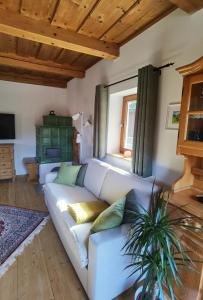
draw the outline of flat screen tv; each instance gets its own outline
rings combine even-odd
[[[0,139],[15,139],[15,115],[13,114],[0,113]]]

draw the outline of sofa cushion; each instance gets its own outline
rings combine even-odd
[[[118,226],[122,223],[123,219],[125,204],[126,199],[123,197],[115,202],[109,207],[102,212],[97,218],[94,222],[91,228],[91,233],[94,233],[114,228]]]
[[[51,170],[50,172],[58,172],[60,168],[60,166],[57,166],[52,169]]]
[[[152,189],[152,183],[137,176],[118,169],[110,169],[107,174],[103,183],[100,196],[101,199],[106,201],[111,204],[115,202],[116,200],[121,198],[127,194],[131,189],[136,189],[141,192],[141,195],[143,192],[143,201],[149,201]]]
[[[109,168],[111,166],[101,161],[94,159],[90,159],[92,160],[89,160],[87,169],[84,182],[84,186],[97,197],[99,198],[101,190],[102,185],[105,177]]]
[[[72,204],[68,204],[68,211],[69,213],[73,218],[76,222],[78,224],[86,223],[88,222],[92,222],[97,218],[99,214],[107,208],[110,206],[105,202],[103,201],[92,201],[90,202],[81,202]]]
[[[88,165],[87,164],[83,164],[81,167],[77,176],[76,182],[75,184],[79,186],[84,187],[84,181],[87,168]]]
[[[140,212],[149,211],[150,205],[150,197],[148,197],[149,201],[146,200],[146,197],[144,202],[143,200],[143,197],[145,197],[145,193],[142,192],[144,191],[135,190],[137,189],[132,189],[127,193],[126,197],[125,210],[124,214],[123,223],[131,223],[131,221],[132,215],[127,211],[138,211]]]
[[[64,163],[62,163],[57,175],[56,179],[53,181],[56,183],[65,185],[74,186],[77,178],[77,176],[81,167],[80,165],[67,165]]]
[[[94,195],[85,188],[84,187],[74,186],[75,187],[70,186],[62,185],[55,183],[51,182],[53,183],[48,183],[45,185],[45,189],[50,191],[55,197],[59,203],[62,199],[66,204],[73,203],[84,202],[93,201],[97,199]]]

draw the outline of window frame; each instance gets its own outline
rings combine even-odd
[[[125,151],[130,151],[132,155],[132,150],[124,147],[125,145],[125,139],[127,123],[127,112],[128,102],[137,101],[137,94],[131,94],[133,95],[124,96],[123,99],[122,112],[121,125],[120,142],[120,153],[124,154]]]

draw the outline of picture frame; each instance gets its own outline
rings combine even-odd
[[[170,103],[168,106],[167,112],[166,123],[166,129],[174,130],[178,130],[179,126],[180,118],[180,103]]]

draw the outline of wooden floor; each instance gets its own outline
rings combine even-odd
[[[36,236],[31,244],[27,246],[22,255],[19,256],[15,262],[0,280],[0,300],[86,300],[88,299],[69,260],[51,221],[50,220],[38,236]],[[47,210],[42,196],[36,195],[34,185],[30,183],[26,183],[23,179],[18,179],[16,183],[6,182],[0,182],[0,203],[14,206],[46,211]],[[133,293],[130,291],[116,299],[119,300],[133,300]]]

